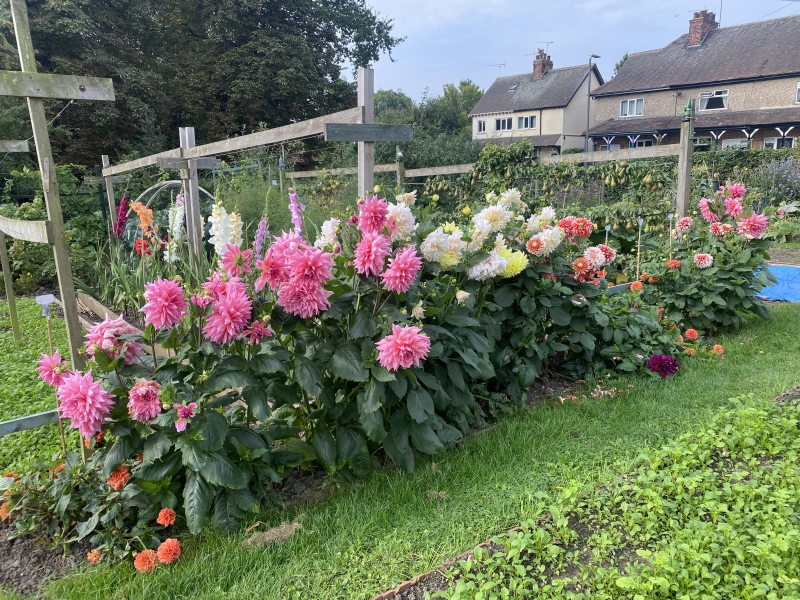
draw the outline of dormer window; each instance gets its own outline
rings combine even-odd
[[[513,91],[516,90],[519,84],[517,83],[513,83],[509,88],[508,92],[509,91]]]
[[[728,106],[728,90],[718,90],[711,92],[701,92],[699,98],[699,102],[698,111],[726,109]]]

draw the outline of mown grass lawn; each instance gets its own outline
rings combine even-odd
[[[212,531],[184,542],[184,554],[177,564],[140,576],[128,564],[88,569],[51,584],[46,591],[51,598],[185,598],[346,599],[368,598],[428,569],[537,514],[543,502],[548,503],[567,485],[595,486],[631,469],[635,457],[644,450],[658,448],[680,434],[703,426],[728,399],[748,392],[769,399],[800,382],[800,305],[775,306],[771,322],[751,320],[738,332],[718,339],[726,348],[724,361],[686,361],[677,377],[662,381],[637,376],[613,382],[622,391],[617,397],[525,410],[492,430],[477,435],[438,457],[420,459],[416,476],[393,469],[375,471],[365,482],[330,484],[336,488],[329,498],[310,507],[285,510],[270,508],[251,518],[247,525],[260,521],[269,527],[297,519],[305,529],[279,546],[251,550],[242,546],[245,532],[225,538]],[[446,492],[442,500],[430,498],[428,491]]]
[[[16,418],[56,408],[56,400],[53,388],[40,380],[35,370],[36,363],[42,352],[49,352],[49,347],[46,320],[42,315],[42,308],[32,299],[17,299],[16,305],[20,323],[21,339],[18,343],[13,337],[7,302],[0,302],[0,421]],[[0,470],[21,472],[29,469],[32,461],[37,457],[47,459],[61,448],[58,426],[54,424],[0,438]],[[54,341],[54,348],[59,350],[64,357],[69,357],[69,349],[63,320],[56,318],[51,318]],[[73,449],[77,449],[78,435],[70,432],[69,439]]]

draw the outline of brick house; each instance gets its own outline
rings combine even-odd
[[[725,148],[733,147],[770,148],[793,147],[800,131],[800,15],[719,29],[714,13],[703,10],[695,13],[690,22],[689,32],[663,48],[631,54],[616,77],[592,91],[596,103],[594,126],[590,128],[590,137],[596,150],[649,146],[659,141],[663,144],[678,143],[681,116],[688,99],[696,100],[695,139],[712,147]]]
[[[583,148],[586,125],[589,86],[586,81],[590,68],[586,65],[554,69],[551,57],[540,48],[534,60],[532,73],[498,77],[469,114],[472,119],[473,141],[491,141],[502,144],[527,140],[533,144],[537,151],[546,153],[559,152],[568,148]],[[592,65],[591,89],[601,85],[605,82],[597,67]],[[589,108],[593,109],[594,101],[590,101]]]

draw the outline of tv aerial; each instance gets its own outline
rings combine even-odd
[[[506,63],[504,62],[505,63],[501,63],[486,65],[489,66],[494,66],[498,67],[498,76],[502,76],[502,68],[506,68]]]
[[[554,43],[553,41],[548,41],[550,42],[533,42],[536,44],[543,44],[546,46],[545,50],[545,54],[549,54],[549,45],[550,45]],[[529,56],[537,54],[538,53],[529,53],[531,54],[527,54],[524,56]]]

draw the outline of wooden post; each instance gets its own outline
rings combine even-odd
[[[0,262],[2,267],[6,292],[10,318],[13,335],[16,341],[20,341],[21,337],[16,308],[13,284],[13,278],[7,252],[5,234],[0,230]]]
[[[695,114],[695,108],[694,101],[690,100],[687,104],[681,125],[679,157],[678,160],[678,183],[676,204],[678,218],[687,217],[689,208],[691,189],[691,174],[693,150],[693,122]]]
[[[115,200],[115,195],[113,186],[113,182],[110,176],[105,178],[105,185],[108,204],[108,208],[110,212],[110,222],[114,224],[117,214]],[[110,160],[108,155],[101,155],[103,169],[110,167]]]
[[[79,351],[83,344],[73,279],[69,258],[69,251],[66,239],[56,173],[51,148],[42,98],[27,97],[33,132],[43,187],[43,192],[49,219],[52,225],[54,256],[70,349],[70,359],[75,370],[84,368],[85,362]],[[37,73],[36,62],[28,20],[27,8],[24,0],[10,0],[12,17],[20,59],[22,73]]]
[[[358,105],[363,111],[361,124],[374,124],[374,70],[366,67],[358,67]],[[374,186],[374,142],[358,142],[358,197],[365,198],[367,190],[371,190]]]
[[[191,265],[201,265],[199,259],[202,255],[203,239],[199,199],[199,191],[196,160],[189,160],[188,169],[181,169],[181,176],[186,196],[185,201],[186,213],[187,239],[189,244]],[[179,132],[182,155],[186,150],[195,146],[195,133],[193,127],[180,127]]]

